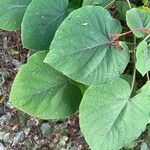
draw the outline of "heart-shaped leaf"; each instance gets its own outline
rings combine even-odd
[[[136,55],[137,62],[136,63],[136,67],[139,72],[144,76],[149,70],[150,72],[150,44],[148,44],[145,40],[143,41],[138,45]]]
[[[106,7],[111,4],[111,3],[115,1],[116,0],[83,0],[83,6],[90,5],[100,5],[104,7]]]
[[[22,39],[23,45],[24,47],[35,51],[36,50],[42,50],[49,49],[50,44],[57,29],[62,22],[66,17],[68,14],[68,0],[34,0],[30,5],[27,10],[24,17],[22,24]]]
[[[150,106],[150,97],[146,94],[148,88],[145,88],[146,91],[139,92],[134,98],[130,98],[131,88],[129,84],[123,79],[119,79],[111,83],[99,86],[92,86],[86,91],[80,106],[80,124],[81,130],[84,135],[87,142],[92,150],[118,150],[125,146],[129,144],[138,137],[145,128],[149,120]],[[149,81],[146,86],[150,86]]]
[[[0,28],[6,30],[13,31],[20,27],[21,25],[22,19],[26,10],[28,6],[32,0],[0,0]]]
[[[126,16],[127,24],[129,27],[133,32],[136,36],[140,38],[140,37],[144,37],[145,35],[145,33],[150,33],[150,12],[142,10],[143,9],[134,8],[128,11],[127,12]]]
[[[86,6],[72,12],[65,20],[61,25],[57,31],[53,41],[51,45],[50,50],[45,60],[45,62],[49,64],[69,77],[77,81],[87,85],[94,84],[106,83],[115,79],[119,77],[122,72],[123,72],[129,61],[129,52],[128,48],[126,44],[122,42],[117,42],[121,45],[114,45],[113,42],[114,35],[121,32],[121,27],[120,23],[112,18],[107,10],[102,7],[98,6]]]
[[[22,67],[17,75],[13,84],[10,96],[10,100],[13,105],[19,109],[27,113],[40,118],[45,119],[56,119],[65,118],[76,111],[78,108],[82,96],[81,92],[78,87],[77,87],[65,76],[51,67],[47,64],[43,63],[43,59],[45,58],[46,54],[45,50],[44,52],[39,52],[30,57],[27,64],[26,64]]]

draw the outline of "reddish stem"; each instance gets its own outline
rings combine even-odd
[[[146,33],[150,33],[150,29],[147,29],[143,27],[141,27],[134,30],[131,30],[121,34],[115,34],[113,38],[111,43],[114,43],[114,41],[118,39],[119,37],[130,34],[130,33],[140,30],[146,32]],[[115,45],[116,44],[114,44],[114,45]]]

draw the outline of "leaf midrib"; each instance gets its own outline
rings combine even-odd
[[[103,140],[102,144],[101,145],[101,149],[103,145],[107,136],[113,127],[115,123],[124,109],[127,104],[129,100],[127,99],[129,99],[128,97],[120,111],[114,120],[110,127],[107,131],[107,132],[104,137]]]
[[[28,96],[29,97],[33,97],[34,96],[42,93],[48,91],[46,90],[50,90],[52,88],[60,86],[70,81],[67,80],[65,81],[60,83],[56,85],[51,86],[47,88],[40,91],[40,92],[39,94],[39,90],[36,90],[38,91],[32,94],[31,92],[32,95],[28,95]],[[20,97],[18,98],[23,99],[27,97],[27,96],[25,97]],[[30,99],[32,98],[29,98]]]

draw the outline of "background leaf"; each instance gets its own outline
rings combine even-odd
[[[126,16],[127,24],[129,27],[133,32],[136,36],[140,38],[140,37],[144,37],[146,35],[144,30],[143,32],[141,29],[149,30],[150,29],[150,12],[142,10],[137,8],[134,8],[128,11],[127,12]],[[149,32],[150,32],[150,31],[147,31]]]
[[[138,46],[137,48],[136,57],[137,60],[136,65],[137,70],[144,76],[149,70],[150,72],[150,43],[149,45],[146,41],[142,41]]]
[[[69,15],[61,25],[57,31],[53,41],[51,45],[50,50],[44,61],[63,73],[69,77],[77,81],[88,85],[93,84],[97,84],[106,83],[111,81],[119,77],[123,72],[129,61],[129,49],[125,43],[120,42],[121,46],[115,46],[111,43],[114,35],[121,32],[121,26],[119,22],[113,19],[110,15],[107,10],[99,6],[87,6],[74,11]]]
[[[26,64],[22,67],[17,75],[13,84],[10,96],[10,100],[13,105],[19,109],[31,115],[44,119],[56,119],[65,118],[76,111],[78,108],[82,96],[81,92],[78,87],[75,86],[67,77],[63,75],[59,72],[55,70],[47,64],[43,63],[43,59],[45,58],[46,54],[46,52],[38,52],[29,58],[28,63]]]
[[[115,1],[113,0],[83,0],[83,6],[90,5],[99,5],[103,7],[107,7],[109,5],[113,2]]]
[[[117,17],[122,20],[125,20],[126,16],[126,12],[130,9],[127,2],[125,1],[123,1],[119,0],[121,1],[116,1],[117,11]]]
[[[32,0],[0,0],[0,28],[4,30],[13,31],[20,27],[21,25],[22,19],[26,10],[28,6]]]
[[[149,120],[150,104],[150,97],[143,91],[139,93],[134,97],[130,98],[131,87],[127,82],[122,79],[119,79],[111,83],[99,86],[90,86],[85,93],[82,101],[80,107],[80,124],[81,130],[84,135],[87,142],[92,150],[111,150],[109,149],[117,150],[129,144],[134,140],[140,135],[142,131],[144,131]],[[150,88],[150,83],[146,83],[148,84],[144,86],[149,86]]]
[[[24,47],[35,51],[38,50],[42,50],[49,49],[50,44],[52,40],[57,29],[62,22],[68,14],[68,0],[34,0],[30,5],[27,10],[24,17],[22,24],[22,39],[23,45]]]

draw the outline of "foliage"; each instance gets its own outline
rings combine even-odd
[[[87,142],[92,150],[115,150],[120,149],[129,145],[137,145],[135,141],[145,129],[150,119],[150,83],[143,78],[143,82],[138,85],[138,78],[147,75],[147,80],[149,80],[150,62],[150,12],[148,7],[146,6],[148,1],[143,1],[145,6],[139,7],[132,5],[129,0],[125,1],[120,0],[116,1],[110,0],[77,0],[27,0],[21,1],[15,0],[0,0],[0,14],[0,28],[7,30],[14,31],[21,27],[21,38],[24,47],[29,49],[34,54],[28,58],[27,64],[23,65],[19,71],[14,81],[10,95],[10,102],[19,109],[31,115],[44,119],[61,119],[69,116],[79,109],[79,115],[81,131],[84,135]],[[116,15],[111,11],[107,11],[114,4],[116,8]],[[142,149],[147,146],[147,143],[142,143]],[[133,72],[130,71],[133,67]]]

